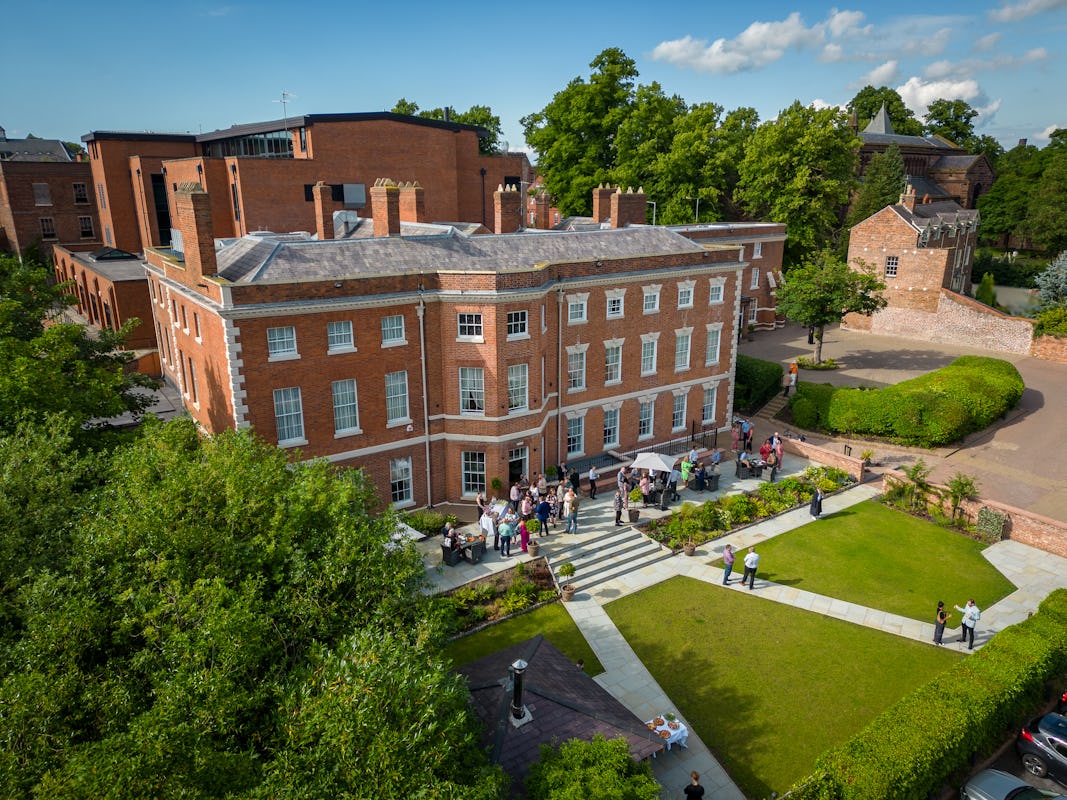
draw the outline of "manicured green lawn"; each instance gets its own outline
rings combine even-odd
[[[767,797],[773,789],[781,794],[810,771],[817,757],[828,748],[847,739],[896,700],[930,680],[962,657],[951,650],[933,647],[759,598],[747,593],[680,576],[608,604],[605,609],[641,659],[702,740],[709,746],[747,798]]]
[[[961,534],[886,507],[872,499],[832,514],[763,543],[756,548],[761,557],[758,577],[808,591],[932,623],[938,599],[945,601],[953,615],[947,627],[957,628],[961,615],[950,608],[954,604],[964,605],[972,596],[981,610],[1014,591],[1015,587],[980,554],[986,546]]]
[[[446,647],[445,655],[452,659],[454,666],[459,667],[498,650],[530,638],[540,633],[556,647],[574,661],[584,658],[586,674],[593,676],[603,672],[603,668],[593,651],[561,603],[552,603],[529,613],[517,616],[487,628],[477,633],[455,640]]]

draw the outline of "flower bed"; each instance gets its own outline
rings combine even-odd
[[[737,528],[781,513],[809,503],[817,485],[826,494],[837,490],[854,481],[844,470],[831,467],[810,467],[800,476],[791,476],[774,483],[763,483],[753,492],[730,495],[698,504],[686,503],[670,517],[651,521],[645,529],[650,538],[675,550],[681,549],[683,542],[690,541],[699,544],[718,538]]]
[[[447,593],[439,598],[446,623],[452,633],[461,633],[490,622],[498,621],[525,610],[539,603],[556,599],[558,594],[545,558],[539,558],[526,563],[518,563],[512,568],[472,582]]]

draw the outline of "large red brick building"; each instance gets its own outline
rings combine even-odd
[[[174,194],[173,221],[183,249],[148,248],[145,253],[154,320],[165,374],[179,387],[189,413],[208,431],[250,426],[280,447],[366,469],[385,499],[402,508],[470,497],[493,482],[611,451],[621,452],[697,432],[728,429],[744,266],[737,242],[697,243],[668,229],[644,226],[644,194],[616,192],[609,199],[609,230],[468,236],[453,227],[401,236],[401,186],[381,181],[367,191],[374,210],[373,235],[331,239],[345,214],[326,183],[312,187],[318,240],[295,236],[247,236],[215,251],[215,199],[195,183],[182,184]],[[501,188],[492,197],[493,217],[506,223],[523,208],[518,191]]]
[[[383,112],[335,114],[316,114],[242,125],[202,134],[141,133],[94,131],[82,137],[88,149],[106,245],[132,252],[170,244],[174,193],[180,183],[197,182],[213,197],[213,226],[217,237],[237,237],[259,230],[315,230],[310,186],[321,180],[331,185],[334,197],[359,216],[375,215],[367,188],[375,178],[387,173],[403,181],[416,181],[428,191],[426,218],[433,221],[472,222],[490,226],[492,191],[499,185],[528,186],[531,170],[524,154],[482,155],[478,140],[487,133],[476,126]]]
[[[39,243],[43,245],[42,255],[47,259],[52,244],[91,248],[100,246],[99,221],[91,189],[92,183],[89,163],[75,161],[63,143],[57,140],[33,139],[8,139],[4,130],[0,127],[0,249],[22,254],[31,246]]]

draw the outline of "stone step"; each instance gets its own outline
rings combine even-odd
[[[571,582],[576,586],[579,591],[586,591],[591,588],[663,560],[675,557],[675,554],[649,542],[648,547],[637,557],[632,557],[624,562],[605,567],[590,574],[578,573]]]
[[[545,551],[554,570],[565,561],[571,562],[576,568],[575,577],[566,580],[583,591],[675,555],[671,552],[661,547],[630,526],[625,526],[600,535],[567,543],[564,547],[549,547]]]

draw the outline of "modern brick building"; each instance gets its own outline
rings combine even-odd
[[[0,127],[0,249],[22,254],[31,246],[40,243],[43,257],[49,257],[51,243],[76,246],[100,247],[99,222],[93,196],[89,163],[74,161],[63,143],[57,140],[31,139],[9,139]]]
[[[616,192],[608,199],[610,229],[469,236],[454,227],[402,236],[401,204],[418,205],[411,188],[380,181],[367,192],[375,211],[372,236],[333,238],[346,214],[325,182],[312,187],[318,241],[298,236],[245,236],[215,252],[214,199],[196,183],[181,184],[174,195],[173,220],[183,249],[149,248],[145,253],[155,326],[165,373],[180,389],[190,414],[208,431],[250,426],[280,447],[366,469],[386,500],[401,508],[467,498],[489,485],[566,460],[572,462],[612,451],[621,452],[701,431],[729,429],[736,334],[744,270],[739,243],[695,242],[668,229],[644,226],[644,194]],[[523,209],[518,191],[499,188],[490,203],[499,230]]]
[[[897,204],[889,206],[856,225],[851,229],[848,261],[854,268],[862,263],[873,266],[877,275],[888,285],[884,293],[888,306],[870,317],[851,314],[846,320],[848,327],[878,332],[916,332],[925,325],[932,324],[929,316],[937,313],[943,289],[965,295],[970,293],[970,275],[980,219],[978,210],[965,209],[953,201],[919,202],[910,184]]]
[[[237,237],[259,230],[315,230],[311,186],[321,180],[331,185],[335,197],[361,217],[375,215],[367,188],[378,175],[389,174],[403,181],[416,181],[427,190],[426,220],[479,223],[491,227],[491,195],[497,185],[527,186],[530,178],[530,166],[524,154],[482,155],[477,144],[486,131],[474,126],[383,112],[338,114],[316,114],[242,125],[202,134],[135,133],[97,130],[82,137],[87,147],[107,245],[131,252],[169,245],[176,187],[184,182],[198,182],[213,198],[213,226],[217,237]]]

